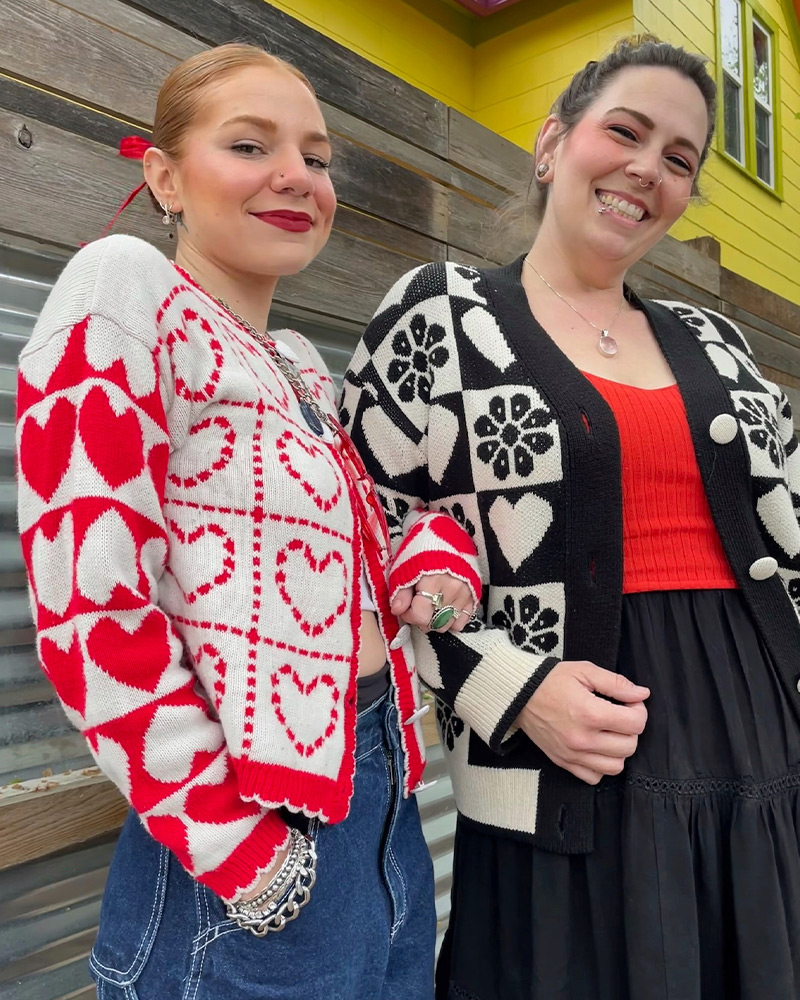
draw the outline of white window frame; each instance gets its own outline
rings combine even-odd
[[[756,111],[759,109],[767,115],[769,124],[768,132],[769,154],[769,178],[763,178],[758,173],[758,164],[757,157],[754,167],[757,176],[764,183],[771,187],[775,185],[775,120],[773,107],[774,101],[774,79],[773,38],[772,31],[754,14],[752,20],[753,36],[753,51],[755,55],[755,35],[756,31],[760,32],[766,40],[767,48],[768,90],[768,104],[757,93],[755,85],[755,57],[752,68],[754,105],[753,118],[754,140],[757,145]]]

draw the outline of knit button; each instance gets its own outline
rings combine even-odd
[[[434,779],[433,781],[427,782],[421,781],[412,791],[413,794],[416,794],[434,786],[437,783],[438,779]]]
[[[799,678],[796,684],[796,687],[799,693],[800,691],[800,680]]]
[[[424,704],[406,719],[404,725],[410,725],[427,714],[430,709],[430,704]]]
[[[752,579],[758,581],[763,581],[768,579],[774,575],[778,567],[777,561],[772,557],[767,556],[758,559],[753,562],[749,568],[749,574]]]
[[[390,642],[389,647],[390,650],[394,651],[400,648],[409,638],[412,630],[408,624],[404,624],[399,630],[394,639]]]
[[[730,443],[736,438],[738,431],[738,424],[735,417],[727,413],[723,413],[715,417],[710,424],[710,435],[713,441],[718,444],[723,445]]]

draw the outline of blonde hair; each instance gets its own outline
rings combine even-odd
[[[254,45],[243,43],[228,43],[200,52],[178,64],[165,79],[158,94],[152,138],[153,144],[160,149],[171,159],[177,161],[181,157],[183,141],[198,115],[208,87],[238,70],[254,67],[282,70],[296,77],[316,96],[313,86],[302,72],[290,63]]]

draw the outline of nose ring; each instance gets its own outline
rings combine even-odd
[[[649,180],[643,182],[641,177],[638,177],[638,182],[641,187],[645,188],[653,186],[654,182]],[[663,178],[659,173],[657,181],[654,186],[658,187],[662,184]]]

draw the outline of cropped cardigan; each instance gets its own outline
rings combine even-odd
[[[498,270],[436,262],[407,273],[388,293],[360,342],[345,380],[341,413],[384,497],[394,538],[399,540],[405,513],[421,505],[450,512],[475,539],[484,587],[483,619],[461,633],[415,637],[419,674],[437,695],[439,720],[459,811],[467,821],[565,854],[592,850],[594,789],[552,763],[514,724],[517,714],[559,660],[589,660],[615,670],[622,606],[622,519],[619,439],[613,415],[605,401],[534,319],[521,283],[522,258]],[[791,699],[799,701],[800,657],[800,457],[787,398],[778,386],[763,377],[741,332],[722,314],[678,302],[638,301],[647,317],[681,390],[703,483],[725,553],[757,627],[777,665]]]

